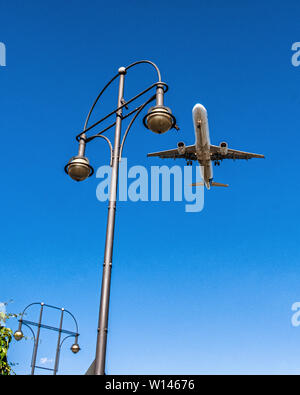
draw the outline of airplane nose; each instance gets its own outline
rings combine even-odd
[[[193,113],[198,110],[199,111],[202,113],[205,113],[203,112],[207,113],[207,110],[206,109],[202,104],[198,103],[196,104],[195,104],[192,111],[193,111]]]

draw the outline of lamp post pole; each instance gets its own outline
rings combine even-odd
[[[105,374],[105,368],[106,346],[107,342],[108,320],[110,289],[113,249],[114,235],[116,204],[119,166],[120,138],[121,134],[122,112],[122,108],[116,112],[116,121],[114,145],[112,163],[112,171],[110,189],[110,196],[109,200],[107,224],[105,249],[102,282],[101,296],[98,327],[96,352],[95,367],[95,375],[101,375]],[[124,88],[124,81],[126,72],[125,68],[120,68],[119,71],[120,75],[118,101],[118,108],[122,105]]]
[[[41,303],[41,307],[40,312],[38,324],[37,334],[35,339],[33,352],[31,368],[31,375],[34,375],[34,373],[36,365],[36,360],[38,347],[39,341],[41,324],[43,311],[44,305],[44,303]]]
[[[64,312],[64,308],[62,308],[61,311],[60,325],[59,325],[57,346],[56,353],[54,368],[54,370],[53,374],[56,375],[58,370],[59,359],[60,353],[60,345],[62,329],[63,321]]]
[[[126,67],[120,67],[117,74],[107,83],[97,97],[89,112],[85,122],[84,130],[75,137],[79,143],[78,154],[70,159],[65,168],[66,173],[74,180],[79,181],[83,181],[92,175],[94,171],[85,155],[86,144],[99,137],[104,138],[109,145],[111,153],[111,164],[112,170],[111,177],[107,224],[105,248],[102,281],[100,306],[97,332],[96,357],[94,362],[89,369],[95,375],[105,375],[105,369],[109,305],[113,249],[118,178],[119,164],[126,138],[134,121],[147,105],[156,99],[156,105],[150,108],[143,120],[144,126],[155,133],[160,134],[164,133],[173,128],[179,129],[176,124],[176,120],[169,108],[164,106],[164,93],[168,91],[168,86],[161,81],[161,75],[157,66],[152,62],[148,60],[142,60],[133,63]],[[158,81],[129,100],[125,101],[123,96],[124,92],[124,84],[125,76],[128,70],[140,64],[150,64],[157,72]],[[88,123],[91,115],[97,103],[104,92],[113,81],[119,77],[119,87],[117,108],[113,111],[92,125],[88,127]],[[124,107],[128,110],[128,105],[132,103],[155,87],[156,93],[143,103],[133,110],[123,116]],[[87,132],[94,128],[114,114],[117,116],[115,122],[93,136],[87,137]],[[134,115],[127,128],[121,140],[121,132],[122,120],[134,114]],[[114,147],[109,139],[103,133],[112,128],[115,125]]]

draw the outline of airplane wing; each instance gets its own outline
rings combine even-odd
[[[266,156],[259,154],[246,152],[232,149],[228,148],[226,155],[222,153],[222,150],[220,146],[211,145],[210,147],[211,155],[211,160],[213,161],[217,160],[230,159],[245,159],[247,160],[253,158],[263,158]]]
[[[185,146],[185,148],[184,153],[180,154],[179,152],[180,152],[178,148],[173,149],[169,150],[151,153],[147,154],[148,157],[154,157],[156,156],[162,158],[172,158],[174,159],[179,158],[183,158],[191,160],[195,160],[197,159],[195,154],[196,150],[195,145],[190,145],[192,146]]]

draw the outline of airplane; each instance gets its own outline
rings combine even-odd
[[[195,183],[191,185],[193,186],[205,185],[208,190],[213,186],[224,187],[228,187],[228,184],[222,184],[213,181],[213,173],[212,162],[219,166],[221,161],[225,159],[239,159],[264,158],[264,155],[240,151],[229,148],[227,142],[221,142],[219,146],[211,145],[210,140],[207,112],[206,108],[200,104],[196,104],[192,110],[195,135],[195,145],[186,146],[184,142],[180,142],[177,144],[177,148],[169,150],[151,153],[146,156],[153,157],[157,156],[161,158],[182,158],[187,160],[187,164],[191,165],[193,161],[199,161],[203,183]]]

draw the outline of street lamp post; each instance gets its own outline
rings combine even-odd
[[[66,339],[71,337],[75,337],[75,343],[71,346],[71,350],[75,355],[80,349],[78,342],[78,337],[79,335],[77,322],[73,314],[63,308],[61,308],[43,303],[32,303],[25,307],[22,313],[19,321],[19,325],[17,330],[14,334],[14,338],[19,342],[24,336],[22,330],[22,326],[24,325],[29,328],[33,336],[34,342],[32,357],[31,362],[31,375],[35,375],[34,374],[36,368],[53,371],[53,375],[57,375],[60,354],[60,350],[63,343]],[[36,363],[41,328],[58,332],[58,338],[55,361],[54,365],[54,369],[37,366]],[[61,310],[60,324],[58,328],[52,326],[46,325],[42,323],[42,319],[44,308],[48,308],[52,309]],[[41,305],[40,309],[39,318],[38,322],[29,321],[24,319],[24,315],[27,310],[34,305]],[[69,314],[73,318],[76,328],[76,332],[71,331],[63,329],[63,317],[65,312]],[[37,330],[36,335],[30,326],[37,326]],[[61,335],[62,333],[66,334],[65,338],[61,341]]]
[[[112,168],[110,187],[105,248],[102,281],[98,328],[96,351],[96,357],[94,367],[94,375],[105,375],[105,367],[110,291],[114,236],[117,192],[119,165],[122,155],[123,148],[126,138],[133,123],[137,117],[148,104],[156,99],[156,105],[150,108],[143,120],[145,127],[156,133],[160,134],[164,133],[173,128],[178,129],[175,118],[172,114],[170,109],[164,106],[164,93],[168,90],[168,86],[161,81],[161,75],[159,69],[153,62],[147,60],[144,60],[133,63],[127,67],[119,67],[118,74],[114,76],[99,94],[89,112],[84,126],[84,130],[76,137],[79,142],[78,156],[71,158],[64,170],[69,174],[71,178],[77,181],[84,180],[93,174],[93,169],[90,165],[88,160],[85,156],[85,148],[87,143],[98,137],[104,138],[109,145],[111,153],[111,159],[110,163]],[[158,78],[158,82],[153,84],[148,88],[143,91],[126,102],[124,99],[124,86],[125,76],[128,70],[135,66],[144,63],[149,64],[155,68]],[[118,76],[119,78],[119,86],[117,108],[99,121],[88,127],[88,121],[95,106],[106,89]],[[123,114],[124,108],[129,110],[128,105],[155,87],[156,91],[153,96],[141,105],[124,115]],[[91,137],[87,137],[86,133],[114,114],[116,118],[115,122]],[[121,142],[121,134],[122,120],[134,114],[134,115],[125,132]],[[113,148],[111,142],[103,133],[113,127],[115,125],[114,144]]]

